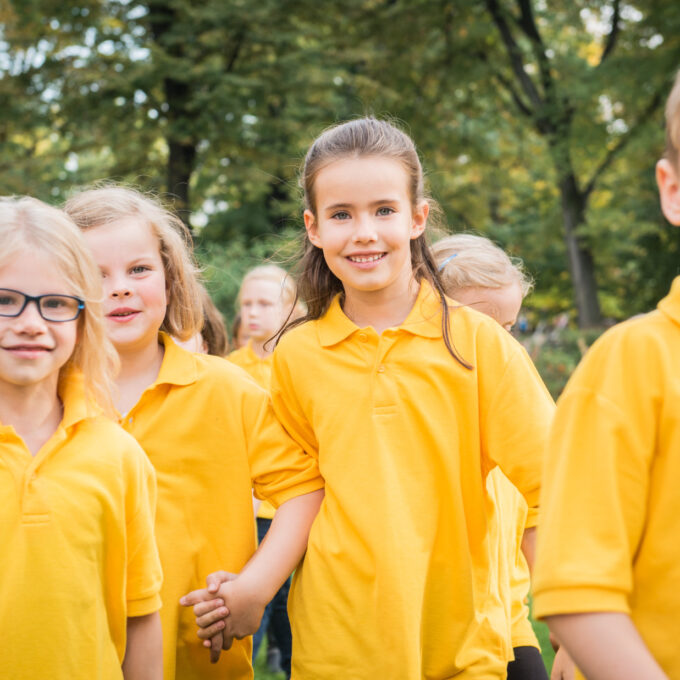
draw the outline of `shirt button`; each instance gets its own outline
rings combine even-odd
[[[367,334],[363,332],[362,332],[358,334],[358,337],[360,341],[365,342],[367,339]]]
[[[377,370],[380,373],[384,373],[386,369],[384,365],[380,365]]]

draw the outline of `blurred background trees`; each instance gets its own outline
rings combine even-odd
[[[346,0],[342,3],[319,3],[308,0],[82,0],[2,0],[0,7],[0,177],[2,193],[27,193],[57,204],[76,186],[107,179],[127,181],[166,196],[194,230],[211,290],[228,316],[240,274],[249,266],[287,244],[301,227],[297,169],[308,145],[323,128],[337,121],[368,113],[395,118],[410,132],[419,147],[433,194],[443,208],[447,228],[485,233],[523,259],[536,279],[536,291],[528,301],[530,315],[537,320],[567,311],[583,328],[651,309],[680,269],[680,231],[665,226],[655,198],[654,163],[663,150],[663,102],[680,63],[680,13],[672,0],[532,0]]]

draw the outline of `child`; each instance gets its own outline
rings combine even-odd
[[[656,311],[621,324],[604,334],[590,349],[560,399],[545,467],[545,513],[542,519],[534,589],[535,613],[543,617],[588,679],[614,678],[618,680],[680,678],[679,628],[680,614],[680,517],[677,488],[680,471],[680,278],[676,278],[667,297],[660,302]],[[662,210],[669,222],[680,226],[680,79],[678,75],[666,106],[667,156],[658,162],[656,172]]]
[[[529,566],[521,549],[528,509],[524,499],[497,466],[487,475],[486,486],[494,506],[494,514],[490,522],[490,532],[498,549],[499,596],[506,605],[514,656],[508,667],[508,679],[547,678],[537,639],[533,631],[526,602],[530,584]],[[443,287],[448,296],[488,315],[509,331],[515,324],[523,299],[533,286],[520,262],[511,260],[505,252],[486,238],[470,234],[457,234],[440,239],[432,248],[441,275]],[[534,555],[528,555],[531,562]]]
[[[162,644],[159,614],[161,570],[153,535],[155,484],[153,471],[138,443],[107,418],[95,404],[111,405],[109,389],[117,361],[103,326],[100,277],[78,230],[63,212],[30,198],[1,198],[0,203],[0,519],[1,570],[0,601],[0,654],[3,678],[26,680],[48,677],[57,680],[89,680],[93,678],[158,679],[162,678]]]
[[[220,566],[238,573],[241,599],[230,603],[230,621],[239,619],[244,600],[257,618],[301,557],[305,547],[307,531],[320,502],[322,482],[315,461],[292,442],[275,419],[267,395],[238,368],[220,358],[190,352],[175,345],[170,336],[185,340],[201,328],[200,292],[183,224],[154,200],[122,186],[87,190],[70,199],[66,209],[83,231],[104,280],[104,306],[108,333],[121,359],[122,369],[118,378],[120,423],[140,441],[157,472],[159,488],[156,533],[164,573],[162,621],[164,640],[164,670],[166,679],[252,678],[250,639],[242,640],[214,667],[196,637],[192,616],[177,605],[181,595],[204,584],[206,576]],[[251,479],[258,497],[271,499],[279,508],[278,539],[269,540],[245,570],[244,566],[255,549],[255,528],[252,510]],[[270,590],[256,584],[259,574],[258,560],[277,569]],[[242,630],[237,626],[227,630],[229,641]]]
[[[262,265],[250,270],[243,279],[238,295],[239,313],[243,326],[249,337],[247,344],[229,355],[228,359],[243,368],[264,389],[269,390],[271,375],[272,356],[274,337],[289,317],[296,302],[296,288],[292,278],[285,270],[275,265]],[[253,661],[256,657],[265,632],[269,630],[273,632],[281,658],[281,669],[290,676],[292,644],[290,626],[287,611],[289,584],[287,580],[267,607],[260,626],[253,639]],[[257,509],[257,520],[258,542],[262,541],[271,525],[276,509],[264,500]],[[272,646],[271,634],[268,645]]]
[[[246,344],[248,338],[243,326],[240,313],[237,313],[232,323],[231,330],[232,345],[236,351]]]
[[[275,410],[286,428],[318,462],[326,483],[326,498],[311,530],[307,553],[294,578],[289,603],[293,636],[293,679],[451,678],[504,678],[510,653],[505,616],[490,595],[490,561],[485,508],[484,477],[497,463],[525,497],[531,515],[536,513],[542,453],[553,403],[526,354],[513,338],[488,317],[447,302],[424,234],[430,205],[424,194],[422,169],[412,140],[389,123],[366,117],[331,128],[316,140],[307,154],[303,171],[307,241],[298,286],[309,313],[282,337],[274,354],[271,390]],[[202,637],[212,634],[210,603],[200,602],[195,609]]]

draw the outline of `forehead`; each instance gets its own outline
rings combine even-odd
[[[389,198],[402,199],[409,196],[409,178],[406,169],[402,163],[395,159],[375,156],[340,158],[328,164],[318,172],[315,182],[315,190],[316,200],[327,204],[352,202],[357,199],[373,195],[378,199]]]
[[[454,297],[457,301],[471,306],[476,310],[488,315],[501,324],[514,323],[522,305],[522,292],[519,283],[513,283],[500,288],[472,287],[460,290]]]
[[[11,256],[0,260],[0,287],[17,289],[29,295],[38,295],[48,293],[57,293],[74,294],[73,286],[69,280],[64,262],[55,255],[39,249],[32,250],[20,250]]]
[[[241,300],[248,299],[254,299],[259,298],[274,301],[279,300],[281,296],[281,285],[275,281],[267,279],[254,278],[248,279],[243,283],[241,291]]]
[[[141,217],[128,217],[88,229],[84,233],[85,239],[92,250],[98,262],[123,257],[131,259],[142,256],[160,256],[160,241],[153,228],[149,222]]]

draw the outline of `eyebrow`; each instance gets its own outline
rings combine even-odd
[[[384,198],[373,201],[369,204],[371,207],[388,203],[398,203],[400,198],[394,197]],[[326,207],[325,210],[333,210],[351,208],[355,204],[347,203],[336,203]]]

